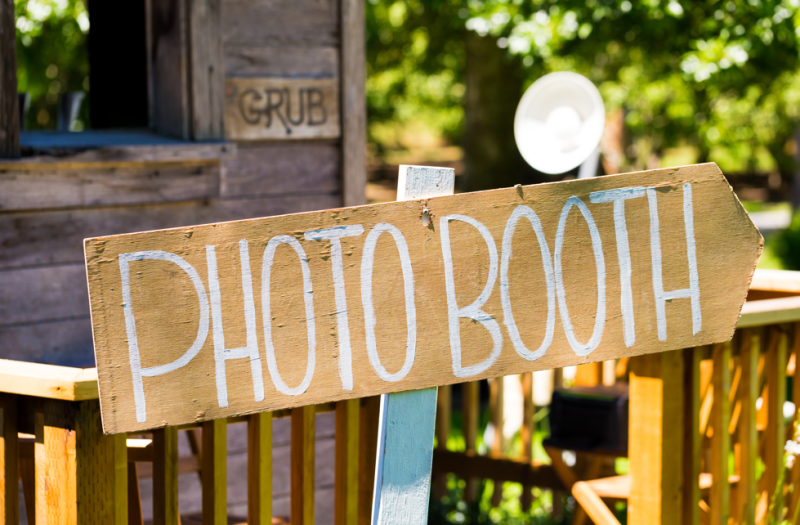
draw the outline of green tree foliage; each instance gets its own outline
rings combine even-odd
[[[791,139],[800,111],[800,75],[798,71],[798,28],[800,13],[798,0],[709,0],[692,2],[673,0],[446,0],[423,2],[419,0],[369,0],[368,46],[370,59],[369,102],[371,127],[389,119],[406,120],[415,108],[424,107],[418,114],[443,112],[448,116],[439,127],[451,137],[459,137],[462,116],[452,108],[459,105],[459,91],[453,89],[463,76],[463,30],[496,37],[499,46],[521,58],[528,83],[551,71],[569,70],[584,74],[599,86],[608,110],[623,109],[631,146],[627,150],[628,168],[644,168],[670,148],[690,146],[698,161],[714,160],[727,170],[779,169],[787,178],[793,168]],[[451,80],[443,97],[422,96],[425,79],[440,76]],[[377,82],[383,74],[390,75],[394,82]],[[419,31],[426,36],[415,43],[413,35]]]
[[[26,125],[28,129],[51,129],[55,127],[59,95],[69,91],[88,91],[89,60],[86,42],[89,28],[89,20],[84,3],[80,0],[15,0],[18,91],[30,93],[31,105]],[[85,100],[81,112],[82,122],[86,122],[88,104]]]

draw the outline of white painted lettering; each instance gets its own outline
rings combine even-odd
[[[681,298],[691,298],[691,304],[693,327],[693,336],[701,330],[702,324],[702,318],[700,306],[700,296],[699,279],[697,267],[693,220],[692,188],[690,183],[684,183],[683,188],[683,205],[688,265],[689,269],[689,288],[664,292],[663,288],[662,259],[656,188],[647,188],[650,217],[651,250],[653,281],[657,319],[658,340],[665,341],[667,337],[667,325],[665,309],[666,301]]]
[[[603,335],[605,320],[606,299],[605,280],[606,274],[602,244],[598,229],[588,208],[582,200],[575,196],[571,196],[567,201],[562,209],[556,236],[554,263],[556,285],[560,315],[567,339],[574,352],[581,357],[589,355],[599,344]],[[596,263],[598,296],[596,314],[595,326],[590,340],[585,344],[578,341],[574,333],[567,306],[562,271],[562,254],[566,222],[570,211],[573,206],[577,206],[589,228]]]
[[[502,244],[502,251],[500,271],[500,281],[501,299],[504,315],[504,323],[517,353],[527,360],[536,360],[545,354],[552,342],[554,334],[556,306],[555,285],[550,251],[538,216],[530,207],[520,205],[514,211],[508,220],[505,229]],[[542,259],[547,291],[548,312],[545,337],[537,350],[531,352],[522,341],[515,321],[513,317],[509,294],[508,269],[512,253],[512,243],[517,223],[522,216],[528,219],[536,235],[539,245]]]
[[[255,401],[264,401],[263,375],[256,333],[256,317],[253,294],[248,245],[247,241],[243,239],[239,241],[239,248],[241,263],[242,285],[244,300],[244,314],[246,330],[246,346],[233,349],[226,349],[225,344],[222,317],[221,298],[215,250],[215,245],[206,245],[209,280],[209,292],[211,300],[211,310],[218,403],[220,407],[228,407],[228,402],[226,372],[226,360],[248,358],[250,361]]]
[[[627,347],[631,347],[635,342],[635,324],[631,284],[632,268],[625,212],[625,200],[644,197],[646,188],[640,187],[624,188],[590,193],[590,202],[595,203],[601,203],[614,202],[613,213],[619,265],[620,271],[621,293],[621,308],[623,323],[624,340]]]
[[[496,320],[480,308],[486,303],[490,296],[498,274],[498,256],[496,247],[493,237],[485,225],[470,217],[463,215],[449,215],[440,218],[440,231],[444,263],[450,339],[453,371],[457,377],[464,378],[476,375],[488,369],[496,360],[499,356],[502,348],[502,335],[499,325]],[[449,226],[449,221],[460,221],[471,225],[479,231],[487,245],[490,260],[489,273],[485,287],[477,299],[471,304],[460,309],[456,302],[453,264],[450,245]],[[489,332],[493,341],[493,346],[490,356],[482,362],[464,367],[462,365],[460,327],[460,318],[467,318],[481,323]]]
[[[369,362],[380,378],[388,382],[395,382],[401,380],[407,375],[414,363],[416,354],[416,317],[414,279],[410,256],[407,244],[400,230],[388,223],[381,223],[372,228],[365,241],[361,269],[361,293],[365,324],[366,339]],[[389,232],[394,240],[399,253],[404,283],[404,292],[407,323],[407,333],[406,358],[402,367],[399,371],[393,374],[389,373],[382,364],[378,355],[375,334],[376,321],[373,303],[372,285],[373,277],[374,255],[378,239],[383,232]]]
[[[119,262],[121,277],[123,305],[129,349],[129,356],[132,374],[137,421],[143,423],[146,419],[146,406],[143,385],[143,377],[152,377],[162,375],[176,370],[188,364],[197,354],[205,343],[208,334],[209,314],[209,305],[204,286],[196,270],[182,258],[172,253],[155,250],[119,254]],[[200,316],[197,335],[195,340],[188,350],[178,359],[170,363],[142,369],[130,292],[129,261],[159,260],[172,262],[180,267],[189,277],[197,292],[200,310]]]
[[[341,226],[326,229],[306,231],[304,235],[306,240],[331,240],[331,257],[335,298],[339,349],[339,356],[338,361],[340,377],[345,390],[353,390],[352,358],[345,288],[344,284],[342,248],[340,238],[345,237],[352,237],[362,235],[364,231],[363,226],[359,225]]]
[[[309,266],[307,257],[300,243],[293,237],[286,235],[279,235],[271,239],[268,243],[263,256],[262,277],[262,298],[263,324],[267,349],[267,362],[269,371],[276,389],[285,395],[296,396],[305,392],[310,384],[315,368],[316,349],[315,332],[315,322],[313,302],[313,292]],[[280,244],[287,244],[293,248],[300,261],[303,278],[303,295],[306,317],[308,344],[307,366],[304,378],[297,387],[289,388],[283,380],[278,369],[272,336],[271,304],[270,289],[271,273],[275,252]]]

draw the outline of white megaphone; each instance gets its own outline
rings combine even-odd
[[[550,174],[560,174],[580,166],[579,178],[594,177],[599,157],[599,146],[605,123],[605,109],[600,93],[591,81],[578,74],[570,72],[555,72],[540,78],[525,92],[516,111],[514,127],[516,144],[525,161],[538,171]]]

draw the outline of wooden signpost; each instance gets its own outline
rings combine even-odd
[[[104,430],[108,433],[129,432],[377,394],[421,389],[434,386],[721,342],[732,336],[763,241],[716,165],[701,165],[459,195],[417,199],[412,187],[407,201],[91,239],[85,245]]]

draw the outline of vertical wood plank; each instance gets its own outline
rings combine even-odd
[[[699,427],[699,416],[701,400],[700,393],[700,372],[701,354],[699,350],[694,348],[684,349],[684,440],[683,509],[681,523],[688,525],[700,525],[700,513],[699,504],[700,498],[699,479],[701,463],[701,448],[702,442]]]
[[[502,457],[505,447],[503,431],[504,417],[503,419],[504,399],[504,377],[500,377],[489,380],[490,390],[490,405],[492,424],[494,427],[494,435],[491,450],[491,454],[497,457]],[[502,498],[503,483],[495,480],[491,503],[494,507],[499,506]]]
[[[535,412],[535,408],[533,400],[533,373],[529,372],[521,375],[523,402],[523,420],[521,430],[521,436],[522,448],[521,459],[529,463],[532,459],[533,450],[533,439],[535,432],[535,425],[534,420]],[[521,498],[521,503],[523,511],[528,511],[532,502],[532,486],[524,485]]]
[[[596,386],[602,383],[603,375],[602,362],[596,362],[594,363],[590,363],[577,366],[574,381],[576,386],[587,386],[585,387]]]
[[[202,431],[202,519],[203,525],[227,525],[227,421],[225,418],[203,422]]]
[[[741,406],[741,411],[739,416],[738,435],[740,454],[739,480],[737,488],[739,505],[742,510],[741,519],[743,523],[754,523],[755,518],[756,494],[756,467],[758,455],[758,447],[756,421],[756,404],[759,392],[758,367],[759,354],[758,347],[753,344],[753,331],[744,328],[740,333],[740,360],[742,372],[739,390],[739,398]]]
[[[178,500],[178,432],[176,427],[168,427],[160,429],[153,430],[153,525],[176,525],[180,523]]]
[[[36,500],[36,525],[47,525],[74,524],[77,520],[77,498],[76,435],[74,423],[74,409],[71,403],[55,400],[41,400],[37,405],[34,413],[35,441],[34,448]]]
[[[654,525],[680,523],[683,509],[683,456],[684,430],[683,425],[684,405],[684,356],[682,350],[631,358],[629,425],[629,462],[632,484],[628,510],[629,523]]]
[[[127,446],[125,434],[103,435],[99,402],[95,400],[78,403],[75,419],[77,458],[77,507],[79,523],[102,525],[113,523],[124,523],[128,515],[128,478]]]
[[[128,525],[144,525],[140,491],[138,476],[138,470],[136,462],[128,462]]]
[[[372,518],[373,494],[374,488],[380,413],[380,396],[373,396],[363,399],[361,403],[359,433],[359,442],[360,446],[359,453],[359,484],[358,507],[358,525],[370,525]]]
[[[433,450],[437,388],[432,388],[382,396],[380,431],[385,439],[379,439],[378,460],[376,471],[374,503],[372,525],[423,525],[427,524],[430,483],[430,473]]]
[[[272,517],[272,412],[264,412],[248,416],[248,463],[247,467],[248,479],[248,525],[271,525]]]
[[[189,77],[191,104],[191,135],[194,140],[215,140],[224,139],[224,71],[221,26],[221,0],[190,0],[189,5],[188,21],[189,33]]]
[[[315,458],[314,451],[315,439],[315,409],[313,405],[292,409],[291,421],[291,488],[290,517],[292,525],[313,525],[315,509],[314,504],[314,480]]]
[[[18,106],[16,64],[16,29],[14,9],[14,0],[0,0],[0,158],[15,158],[20,156],[20,127]]]
[[[22,484],[26,516],[28,524],[32,525],[36,523],[36,487],[35,464],[35,456],[27,458],[20,457],[19,464],[20,479]]]
[[[730,343],[713,345],[713,385],[715,393],[711,419],[714,431],[711,441],[711,450],[710,471],[712,475],[712,484],[709,497],[710,515],[710,524],[715,525],[727,525],[730,512],[730,493],[728,461],[730,450],[730,435],[728,431],[730,416],[730,403],[731,375],[730,364],[732,351]]]
[[[447,385],[438,388],[438,392],[436,414],[436,428],[437,448],[441,450],[447,450],[447,442],[449,438],[451,426],[452,408],[452,385]],[[434,480],[434,497],[439,500],[445,495],[447,488],[447,473],[439,473]]]
[[[335,461],[335,489],[334,493],[335,507],[335,514],[334,521],[335,525],[357,524],[358,516],[359,444],[360,403],[358,399],[352,399],[338,402],[336,406]]]
[[[465,452],[474,454],[476,450],[479,410],[479,381],[473,381],[462,384],[462,422],[465,445]],[[477,480],[474,478],[467,478],[464,497],[467,502],[471,502],[475,498],[477,489]]]
[[[341,92],[343,184],[344,206],[353,206],[366,204],[365,192],[367,179],[366,158],[366,104],[365,94],[366,72],[365,2],[361,0],[341,0],[341,75],[342,87]]]
[[[152,74],[152,126],[157,133],[185,140],[190,139],[190,112],[188,62],[187,0],[150,0],[152,20],[151,70]]]
[[[764,440],[766,489],[770,498],[776,487],[780,471],[783,467],[783,447],[786,441],[783,411],[783,405],[786,399],[786,374],[788,339],[786,332],[780,326],[770,326],[768,334],[768,342],[766,360],[766,371],[768,396],[765,401],[767,405],[767,423]]]
[[[18,481],[19,477],[18,464],[18,441],[17,396],[8,394],[0,394],[0,525],[17,525],[19,521],[19,504]]]

